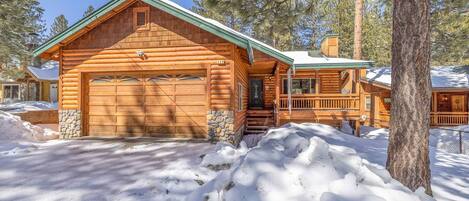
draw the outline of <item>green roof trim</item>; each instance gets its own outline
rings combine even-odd
[[[33,51],[33,57],[37,57],[38,56],[47,50],[51,48],[59,43],[68,37],[74,34],[78,31],[84,28],[98,18],[101,17],[118,6],[125,2],[127,0],[112,0],[107,3],[98,9],[88,16],[80,20],[61,33],[48,40]]]
[[[246,36],[244,37],[232,32],[219,27],[215,24],[206,21],[164,1],[154,0],[144,0],[142,1],[179,18],[228,41],[238,46],[246,49],[253,48],[258,50],[281,61],[291,65],[293,64],[293,59],[280,52],[266,46]],[[71,36],[91,23],[98,18],[104,15],[113,9],[125,2],[127,0],[112,0],[97,10],[87,17],[86,17],[74,24],[66,30],[43,44],[33,51],[33,55],[34,57],[38,56],[67,38]]]
[[[298,69],[324,69],[343,68],[350,68],[348,69],[357,68],[368,68],[373,66],[372,63],[373,62],[364,62],[362,63],[340,63],[322,64],[295,64],[295,68]]]

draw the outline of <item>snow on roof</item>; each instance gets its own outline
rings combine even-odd
[[[58,63],[54,61],[50,61],[48,62],[47,62],[40,67],[34,67],[30,66],[28,67],[28,71],[35,77],[40,80],[58,81],[58,73],[59,75],[58,68]]]
[[[288,51],[286,52],[282,52],[286,55],[294,59],[294,65],[323,65],[344,64],[350,64],[363,65],[367,66],[371,64],[372,62],[370,61],[341,58],[318,57],[310,57],[308,51]]]
[[[469,67],[441,66],[443,67],[433,67],[431,71],[431,79],[433,88],[469,88]],[[386,85],[391,86],[391,67],[383,67],[381,68],[375,68],[367,69],[367,73],[366,78],[368,81],[380,83]]]

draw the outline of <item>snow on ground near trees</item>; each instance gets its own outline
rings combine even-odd
[[[389,173],[384,168],[386,162],[387,140],[388,131],[384,129],[377,129],[365,126],[362,131],[365,135],[361,139],[341,132],[329,126],[318,124],[296,124],[292,123],[271,131],[260,141],[258,146],[248,151],[216,152],[211,154],[226,155],[230,158],[237,155],[241,156],[239,160],[231,165],[230,169],[221,172],[216,178],[193,193],[191,200],[203,200],[203,196],[207,196],[214,200],[219,197],[228,200],[242,200],[236,195],[245,195],[243,200],[387,200],[419,200],[414,196],[422,195],[421,192],[414,194],[397,182],[389,177]],[[469,156],[460,154],[449,153],[432,145],[430,149],[433,193],[436,199],[444,201],[448,200],[459,201],[469,200]],[[249,136],[250,143],[258,136]],[[432,139],[434,145],[438,142]]]
[[[0,110],[12,113],[42,110],[56,110],[57,108],[57,103],[52,103],[41,101],[23,101],[25,102],[20,102],[8,104],[0,104]]]
[[[24,122],[19,117],[12,114],[0,111],[0,155],[13,155],[19,153],[24,153],[29,152],[37,148],[37,144],[41,141],[49,140],[58,138],[58,133],[49,129],[45,129],[38,126],[33,125],[28,122]]]
[[[414,193],[392,178],[386,170],[363,159],[352,149],[348,147],[343,143],[326,143],[327,140],[339,140],[360,142],[360,139],[348,136],[329,126],[318,124],[295,124],[291,123],[277,129],[273,129],[260,141],[258,146],[254,147],[243,155],[235,152],[214,152],[222,156],[232,157],[240,154],[240,159],[231,164],[231,168],[223,171],[214,179],[191,194],[188,200],[207,200],[216,201],[220,200],[233,201],[258,201],[310,200],[325,201],[348,200],[386,200],[390,201],[423,200],[433,200],[424,194],[422,188]],[[205,160],[201,165],[206,165]]]

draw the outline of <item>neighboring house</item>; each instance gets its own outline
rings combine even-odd
[[[21,82],[26,82],[29,87],[27,88],[33,88],[30,86],[35,86],[36,90],[28,92],[30,95],[34,94],[35,98],[32,97],[28,100],[37,100],[49,102],[57,102],[57,96],[58,88],[57,84],[58,78],[58,62],[53,61],[49,61],[40,67],[27,67],[28,74]]]
[[[310,57],[307,52],[283,52],[229,28],[213,20],[202,17],[167,0],[113,0],[36,49],[34,54],[43,58],[59,61],[59,95],[60,131],[63,138],[87,136],[118,136],[122,137],[143,136],[174,138],[205,138],[238,143],[244,133],[264,132],[268,127],[291,121],[298,122],[321,122],[337,125],[343,120],[359,121],[364,113],[359,78],[365,74],[364,69],[371,66],[370,62],[336,58]],[[333,57],[338,55],[338,39],[332,36],[323,42],[322,52],[327,56]]]
[[[4,78],[0,78],[0,103],[7,103],[16,102],[21,100],[21,83],[16,81],[16,80]]]
[[[0,79],[0,103],[12,103],[22,101],[36,101],[57,102],[57,93],[58,67],[58,63],[54,61],[50,61],[39,67],[27,67],[25,77],[14,80],[16,79]]]
[[[431,69],[432,92],[431,117],[431,126],[451,126],[469,124],[468,98],[469,96],[469,67],[435,67]],[[391,102],[391,68],[387,67],[383,68],[376,68],[368,69],[366,79],[361,79],[365,92],[365,109],[370,117],[367,123],[377,127],[388,127],[389,125]]]

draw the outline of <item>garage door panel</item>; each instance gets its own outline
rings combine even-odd
[[[193,115],[206,115],[207,111],[207,107],[205,106],[181,106],[181,105],[176,107],[176,114],[179,115],[185,115],[187,116],[188,114]]]
[[[204,95],[177,95],[176,98],[176,104],[179,105],[205,105],[206,100],[206,96]]]
[[[173,116],[175,112],[172,106],[145,106],[145,110],[148,115],[168,116]]]
[[[89,133],[91,133],[95,136],[114,136],[115,134],[115,130],[116,130],[115,126],[96,125],[95,125],[90,125],[89,128]]]
[[[144,126],[145,124],[145,116],[143,115],[127,115],[123,116],[117,116],[116,125],[122,126],[123,125],[139,125]]]
[[[174,85],[151,85],[149,86],[145,86],[145,94],[150,95],[173,95],[174,93]]]
[[[92,115],[114,115],[115,113],[116,107],[112,105],[90,105],[89,108],[89,114]]]
[[[172,97],[164,95],[152,95],[150,96],[146,96],[145,99],[145,104],[148,105],[156,105],[154,106],[161,105],[173,105],[174,101]]]
[[[175,128],[172,126],[147,126],[146,129],[146,133],[151,136],[154,137],[162,136],[163,135],[174,134],[175,132]]]
[[[116,90],[115,86],[103,85],[101,86],[90,86],[89,89],[89,94],[93,94],[94,96],[107,95],[114,95],[116,94]]]
[[[92,116],[90,114],[89,119],[89,124],[92,125],[114,125],[116,120],[116,116],[110,115]]]
[[[207,90],[205,84],[184,85],[178,85],[180,84],[176,85],[176,95],[182,94],[187,95],[205,95]]]
[[[144,96],[131,96],[127,95],[125,96],[117,96],[117,105],[120,106],[130,106],[143,105],[144,103]]]
[[[142,86],[117,86],[116,93],[118,95],[143,95],[144,93],[144,87]]]
[[[116,114],[119,115],[129,115],[142,114],[142,116],[145,112],[145,110],[143,106],[118,106],[117,109]]]
[[[207,108],[206,103],[207,95],[206,80],[205,76],[195,75],[169,74],[159,74],[155,73],[154,75],[149,74],[144,76],[135,74],[129,75],[116,74],[104,75],[100,75],[103,79],[98,82],[89,82],[88,89],[89,94],[87,98],[88,104],[88,133],[95,136],[107,136],[138,137],[136,136],[203,138],[207,136]]]
[[[156,116],[151,116],[147,115],[146,118],[146,125],[147,125],[170,124],[173,122],[174,122],[174,118],[175,117],[166,115]]]
[[[101,96],[90,96],[89,99],[89,105],[114,105],[116,104],[116,100],[115,96],[105,95]]]
[[[145,127],[143,126],[132,126],[126,125],[124,126],[117,126],[116,134],[119,136],[126,137],[139,137],[144,136],[145,132]]]

